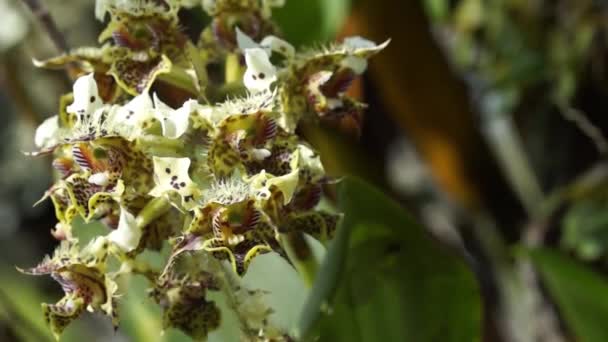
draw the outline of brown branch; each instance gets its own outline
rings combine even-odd
[[[44,28],[57,49],[65,54],[69,51],[69,47],[65,38],[58,28],[47,7],[39,0],[22,0],[28,7]]]

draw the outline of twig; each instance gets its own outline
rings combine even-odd
[[[69,50],[69,47],[65,38],[63,34],[59,31],[58,27],[53,19],[50,14],[46,6],[39,0],[22,0],[29,8],[39,21],[47,33],[58,50],[66,54]]]
[[[524,206],[527,212],[530,217],[535,217],[540,209],[539,205],[544,202],[545,195],[544,195],[539,182],[530,164],[519,135],[515,128],[511,117],[507,115],[493,116],[486,115],[487,117],[485,124],[484,134],[504,172],[508,181]]]
[[[603,135],[600,129],[591,122],[584,113],[580,110],[564,104],[560,104],[559,107],[562,114],[565,119],[574,123],[581,131],[585,135],[591,139],[598,151],[602,156],[606,156],[608,153],[608,140]]]
[[[18,69],[10,66],[16,64],[15,57],[11,54],[6,54],[1,56],[5,60],[0,62],[0,89],[5,90],[10,97],[12,102],[15,106],[16,112],[21,114],[27,123],[34,127],[41,123],[41,118],[36,113],[33,105],[21,81],[17,75]]]

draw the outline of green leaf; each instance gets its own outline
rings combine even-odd
[[[575,336],[574,340],[583,342],[608,341],[608,330],[605,323],[608,319],[608,280],[585,266],[555,251],[544,249],[539,249],[531,252],[532,260],[540,271],[543,280],[551,295],[555,300],[568,327]]]
[[[339,190],[339,205],[345,216],[335,239],[330,246],[311,295],[301,318],[300,333],[305,340],[320,334],[320,341],[470,341],[479,340],[481,313],[478,286],[472,273],[458,256],[436,243],[421,226],[414,222],[400,206],[375,189],[358,180],[347,178],[341,184]]]
[[[313,43],[326,42],[333,39],[343,24],[350,8],[351,0],[308,0],[304,1],[286,1],[285,6],[277,9],[273,13],[273,17],[281,28],[286,37],[289,41],[297,46],[306,45],[312,45]]]

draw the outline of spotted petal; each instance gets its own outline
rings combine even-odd
[[[221,315],[217,306],[206,298],[208,290],[218,290],[219,282],[211,272],[217,272],[216,267],[211,267],[204,257],[199,254],[195,255],[188,255],[188,253],[180,253],[180,258],[172,257],[170,262],[158,281],[150,296],[163,306],[163,329],[174,328],[179,329],[196,341],[202,341],[206,340],[208,333],[218,328],[220,324]]]
[[[268,54],[262,48],[249,48],[245,50],[245,60],[247,65],[247,69],[244,75],[244,83],[248,90],[252,92],[259,92],[269,90],[271,84],[277,80],[276,69],[270,62]]]
[[[144,92],[134,97],[126,104],[118,109],[116,116],[116,120],[121,122],[122,124],[134,127],[142,128],[144,124],[153,118],[153,104],[148,92]]]
[[[122,180],[118,180],[112,187],[103,187],[89,182],[89,176],[85,174],[73,174],[64,181],[60,182],[56,187],[55,191],[62,188],[65,189],[69,200],[66,211],[74,211],[81,215],[87,222],[98,214],[106,212],[115,200],[117,202],[124,191],[124,185]]]
[[[302,170],[307,170],[306,172],[312,177],[311,181],[318,181],[325,173],[324,168],[321,162],[319,154],[314,151],[308,146],[303,144],[299,144],[297,148],[297,158],[292,158],[292,169],[299,168]]]
[[[83,299],[72,295],[73,296],[67,296],[63,298],[55,304],[42,303],[42,308],[45,320],[56,340],[59,340],[60,336],[67,326],[84,312],[85,304]]]
[[[76,114],[79,120],[83,120],[83,117],[90,116],[104,104],[99,96],[97,84],[93,72],[77,79],[73,86],[74,102],[67,107],[67,113]]]
[[[189,158],[154,157],[153,158],[155,181],[156,185],[149,194],[156,197],[164,196],[168,196],[172,193],[177,193],[182,199],[181,205],[185,208],[190,209],[195,205],[194,200],[198,195],[198,189],[191,179],[188,172],[191,162]]]
[[[31,269],[21,271],[28,274],[37,275],[50,274],[61,286],[65,293],[65,297],[55,304],[43,304],[43,310],[45,314],[45,318],[56,338],[60,335],[67,325],[81,314],[85,308],[91,311],[100,311],[111,317],[113,324],[117,326],[116,299],[117,286],[113,279],[109,278],[105,272],[105,265],[108,245],[106,239],[102,237],[91,241],[84,249],[80,250],[76,242],[63,241],[56,250],[52,258],[47,256],[39,265]]]
[[[170,72],[172,64],[169,58],[164,55],[154,58],[150,58],[143,61],[128,56],[114,61],[108,73],[113,76],[118,85],[126,92],[134,96],[148,91],[158,76]]]
[[[256,193],[256,197],[261,200],[268,200],[271,196],[273,190],[272,187],[275,187],[282,194],[283,200],[283,204],[288,204],[292,199],[298,184],[299,176],[299,170],[296,169],[291,172],[283,176],[275,177],[263,171],[253,177],[249,180],[252,191]]]

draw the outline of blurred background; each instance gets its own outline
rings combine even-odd
[[[608,2],[600,0],[289,0],[274,14],[287,40],[300,47],[356,34],[379,43],[390,38],[389,48],[373,58],[368,71],[349,91],[369,104],[360,135],[346,129],[339,135],[333,127],[303,132],[320,151],[330,175],[354,174],[376,185],[399,201],[442,242],[466,256],[480,281],[484,302],[483,339],[489,341],[528,341],[508,327],[521,324],[532,329],[537,341],[567,341],[572,336],[559,313],[545,300],[546,290],[534,272],[524,263],[515,266],[523,285],[530,287],[532,305],[509,296],[510,290],[495,269],[504,263],[514,266],[499,250],[517,245],[557,248],[598,272],[604,272],[608,239],[608,199],[605,192],[608,119],[605,111],[608,106]],[[57,301],[62,290],[49,278],[39,279],[18,274],[14,268],[34,265],[55,247],[49,230],[56,224],[50,200],[32,207],[52,182],[50,159],[26,157],[22,152],[34,150],[33,138],[36,126],[57,111],[59,96],[72,88],[64,72],[35,69],[31,59],[44,59],[60,53],[40,21],[21,0],[0,0],[0,243],[0,341],[51,339],[41,316],[39,301]],[[114,334],[106,320],[90,315],[67,329],[65,341],[77,341],[84,335],[92,341],[123,340],[176,340],[184,338],[174,331],[158,338],[159,321],[144,294],[130,300],[123,329]],[[94,19],[94,1],[47,0],[43,3],[69,47],[95,46],[103,24]],[[286,308],[278,310],[286,319],[296,315],[304,300],[302,285],[295,279],[284,281],[273,300]],[[181,13],[185,27],[202,28],[208,19],[199,8]],[[517,309],[530,305],[538,320],[518,323]],[[231,341],[233,337],[217,336],[211,339]],[[134,283],[142,291],[145,284]]]

